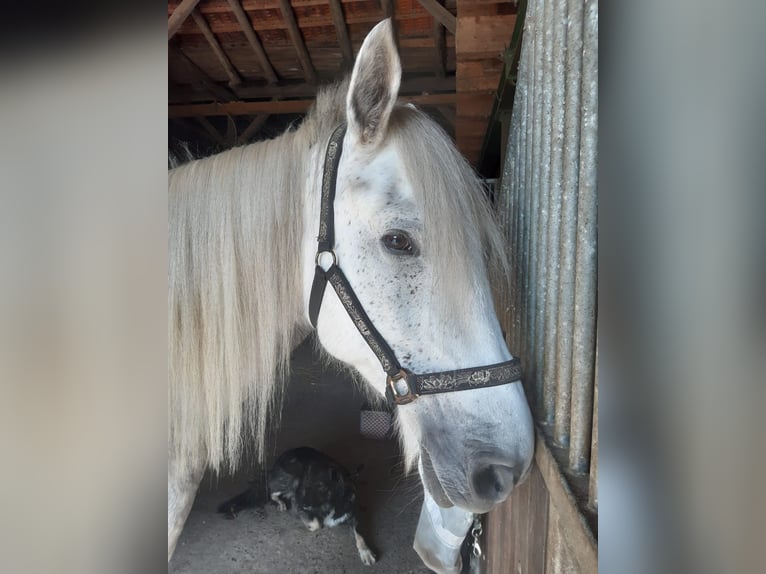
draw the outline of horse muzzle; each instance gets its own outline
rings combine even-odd
[[[523,481],[528,473],[529,463],[499,450],[486,450],[472,454],[465,465],[448,464],[444,466],[444,470],[435,464],[431,455],[426,448],[421,448],[421,455],[419,469],[424,486],[437,504],[443,507],[457,506],[466,510],[479,514],[487,512],[508,498],[515,487]]]

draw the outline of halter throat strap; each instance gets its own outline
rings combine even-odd
[[[334,202],[336,191],[338,170],[346,128],[346,124],[342,124],[333,131],[328,143],[323,172],[321,192],[320,219],[315,271],[309,302],[309,316],[312,326],[316,328],[327,282],[331,284],[341,303],[367,344],[376,356],[387,376],[386,397],[392,405],[408,404],[420,396],[514,383],[521,380],[521,366],[518,359],[480,367],[425,374],[415,374],[403,368],[398,361],[394,352],[372,323],[340,267],[335,253]]]

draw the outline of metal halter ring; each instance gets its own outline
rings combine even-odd
[[[387,385],[391,392],[394,402],[398,405],[408,404],[418,398],[417,394],[413,393],[408,381],[408,377],[411,373],[404,369],[400,369],[398,373],[393,376],[389,375],[387,378]]]
[[[338,260],[334,250],[329,250],[327,251],[321,251],[317,252],[315,259],[316,265],[320,267],[326,271],[332,266],[338,266]],[[320,264],[320,260],[322,255],[327,254],[325,253],[329,253],[332,257],[332,265],[328,266],[326,269]]]

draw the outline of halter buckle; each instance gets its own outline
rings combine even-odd
[[[390,375],[387,376],[387,394],[394,403],[398,405],[404,405],[410,403],[416,399],[418,395],[413,393],[408,380],[409,372],[404,369],[400,369],[398,373],[392,376]]]

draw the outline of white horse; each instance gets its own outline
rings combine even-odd
[[[476,177],[442,130],[424,114],[410,106],[396,106],[401,70],[389,20],[375,26],[362,45],[350,80],[322,91],[304,123],[274,140],[241,147],[178,167],[169,173],[169,353],[168,555],[170,559],[205,469],[234,471],[246,444],[256,444],[262,457],[268,414],[278,414],[280,390],[292,348],[311,330],[308,307],[315,268],[322,174],[328,140],[339,123],[348,123],[339,164],[335,205],[335,255],[368,316],[405,368],[422,373],[502,362],[511,359],[495,314],[488,276],[491,267],[503,264],[503,243]],[[426,396],[397,408],[397,426],[408,468],[417,467],[426,490],[437,503],[483,514],[508,496],[532,463],[534,435],[530,412],[520,383]],[[331,288],[324,292],[317,330],[318,341],[327,353],[355,369],[376,393],[385,394],[386,374]]]

